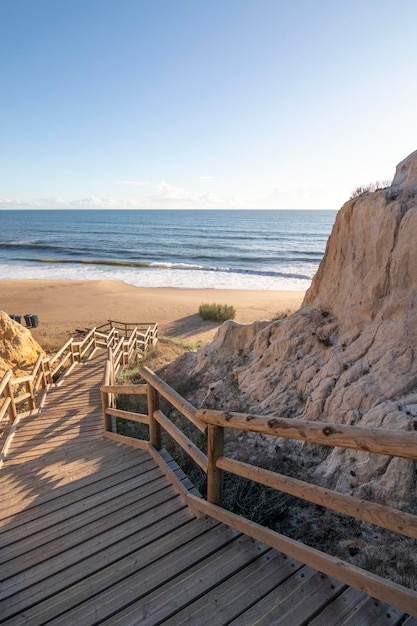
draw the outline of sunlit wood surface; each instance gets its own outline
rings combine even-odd
[[[0,475],[1,508],[0,513],[0,623],[38,625],[135,624],[233,625],[310,624],[325,626],[336,624],[417,624],[417,620],[384,605],[211,519],[194,517],[148,452],[101,438],[102,418],[99,389],[103,374],[105,351],[76,369],[60,386],[50,390],[42,414],[20,421]],[[167,454],[162,454],[187,487],[193,491],[192,485]]]

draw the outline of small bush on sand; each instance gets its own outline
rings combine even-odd
[[[212,321],[223,322],[227,320],[232,320],[235,318],[236,312],[233,306],[224,305],[216,304],[215,303],[211,304],[203,303],[199,309],[199,313],[203,320],[208,320]]]

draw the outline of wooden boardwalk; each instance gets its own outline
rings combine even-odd
[[[79,366],[60,386],[51,389],[41,414],[20,421],[0,474],[1,509],[0,514],[0,624],[57,625],[121,624],[224,625],[275,624],[328,626],[334,624],[370,625],[417,624],[417,620],[378,602],[209,518],[196,518],[185,505],[149,453],[101,438],[102,418],[99,387],[102,379],[105,355],[99,352],[91,361]],[[165,458],[187,487],[193,489],[188,480],[165,453]]]

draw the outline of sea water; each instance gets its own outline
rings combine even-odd
[[[327,240],[336,217],[336,211],[313,210],[20,210],[0,211],[0,279],[101,279],[120,280],[136,286],[155,287],[281,290],[307,290],[323,256]]]

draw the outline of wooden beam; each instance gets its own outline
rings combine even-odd
[[[140,375],[149,383],[165,398],[199,429],[203,432],[206,432],[206,425],[196,418],[197,410],[179,394],[147,367],[143,366],[139,371]]]
[[[112,416],[133,421],[138,423],[149,424],[149,419],[148,415],[144,414],[137,413],[109,407],[105,411],[106,414]]]
[[[128,445],[132,447],[138,448],[143,450],[147,450],[147,446],[149,442],[139,439],[133,438],[115,433],[106,431],[102,433],[103,437],[114,441]]]
[[[131,384],[127,385],[123,384],[115,385],[116,384],[110,385],[101,385],[101,391],[108,393],[124,395],[146,395],[147,391],[146,384]]]
[[[4,374],[0,382],[0,393],[1,395],[9,382],[13,375],[13,374],[12,370],[8,369]]]
[[[224,441],[224,428],[217,426],[208,425],[208,458],[207,481],[207,500],[212,503],[221,506],[223,502],[223,472],[217,463],[217,460],[223,455]]]
[[[417,592],[373,574],[335,557],[330,556],[314,548],[308,546],[239,516],[193,495],[189,494],[186,499],[188,503],[205,514],[259,541],[332,577],[381,601],[412,615],[417,618]]]
[[[383,505],[377,504],[312,484],[239,461],[222,456],[217,461],[217,467],[224,470],[292,495],[344,514],[379,526],[400,534],[417,539],[417,516],[406,513]]]
[[[157,421],[166,431],[201,468],[205,472],[207,473],[208,461],[207,456],[175,425],[159,410],[154,412],[154,416]]]
[[[247,431],[323,444],[331,446],[337,446],[407,458],[417,459],[417,433],[409,431],[400,431],[375,428],[363,428],[359,426],[351,426],[334,423],[315,422],[301,419],[285,418],[219,411],[210,409],[203,409],[198,411],[196,417],[199,421],[209,424]]]
[[[156,450],[160,450],[162,446],[161,441],[161,428],[159,422],[155,418],[155,412],[159,410],[159,395],[155,388],[147,382],[147,392],[148,412],[149,434],[150,441],[152,445]]]

